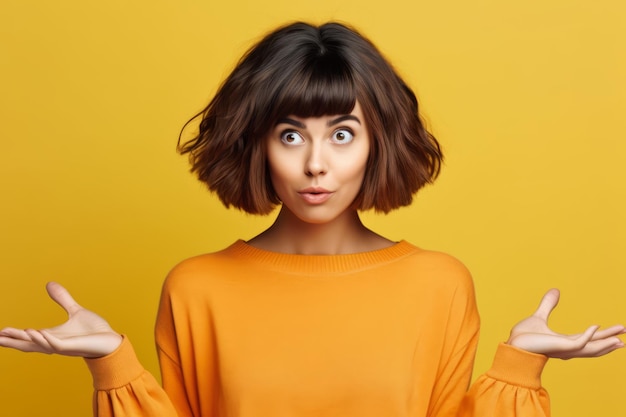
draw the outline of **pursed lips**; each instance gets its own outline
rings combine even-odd
[[[326,201],[332,196],[333,192],[320,187],[308,187],[297,192],[307,203],[312,204],[320,204]]]

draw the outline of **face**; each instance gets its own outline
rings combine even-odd
[[[289,210],[302,221],[319,224],[330,222],[349,211],[357,211],[352,205],[360,190],[364,177],[370,146],[370,141],[361,109],[357,101],[352,113],[343,115],[330,115],[317,118],[302,118],[291,116],[281,119],[270,133],[267,142],[267,155],[272,184],[284,207]]]

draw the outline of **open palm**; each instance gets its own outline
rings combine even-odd
[[[558,303],[560,296],[559,290],[551,289],[544,296],[538,308],[534,314],[518,323],[512,330],[510,337],[507,343],[521,349],[555,358],[568,359],[579,357],[595,357],[607,354],[617,349],[624,347],[624,343],[620,340],[618,336],[625,333],[625,326],[617,325],[602,330],[596,325],[589,327],[582,333],[570,335],[556,333],[550,329],[547,322],[550,315]]]
[[[46,288],[50,297],[68,313],[68,321],[58,326],[42,330],[7,328],[0,330],[0,346],[12,348],[26,352],[39,352],[51,354],[55,353],[68,356],[79,356],[92,358],[106,355],[114,351],[120,344],[122,339],[120,335],[114,331],[103,318],[79,305],[64,287],[57,283],[52,282],[47,284]]]

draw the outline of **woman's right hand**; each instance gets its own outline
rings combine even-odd
[[[40,330],[7,328],[0,330],[0,346],[8,347],[25,352],[38,352],[51,354],[55,353],[68,356],[79,356],[89,358],[101,357],[110,354],[121,344],[122,336],[115,332],[103,318],[79,305],[72,297],[67,290],[58,283],[50,282],[46,287],[49,296],[67,312],[69,317],[66,322],[56,327]]]

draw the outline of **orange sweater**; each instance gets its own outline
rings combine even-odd
[[[287,255],[263,251],[239,241],[223,251],[186,260],[173,269],[165,282],[156,327],[156,338],[164,389],[139,364],[127,339],[112,355],[87,361],[94,377],[96,412],[98,416],[293,417],[451,417],[455,416],[494,417],[549,417],[549,400],[539,381],[546,358],[501,344],[491,369],[468,390],[480,324],[470,275],[464,266],[449,255],[421,250],[404,241],[382,250],[356,254],[328,256]]]

